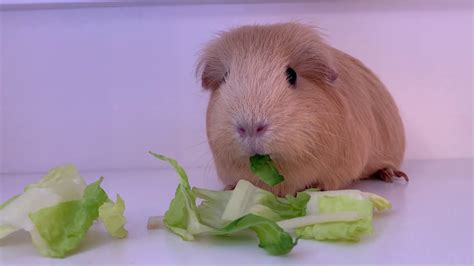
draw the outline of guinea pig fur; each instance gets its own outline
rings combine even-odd
[[[326,44],[318,32],[310,26],[297,23],[283,23],[279,24],[244,26],[221,33],[204,48],[198,63],[198,74],[201,78],[203,87],[211,92],[206,117],[207,134],[217,173],[225,185],[233,186],[241,179],[245,179],[258,186],[279,195],[293,194],[307,188],[316,187],[326,190],[340,189],[359,179],[374,177],[390,182],[394,176],[408,178],[405,174],[398,170],[403,159],[405,147],[404,128],[396,104],[388,91],[379,79],[357,59]],[[249,157],[254,154],[269,154],[286,180],[272,188],[251,173],[249,166]]]

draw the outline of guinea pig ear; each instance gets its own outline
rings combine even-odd
[[[218,56],[214,56],[215,54],[208,51],[205,51],[203,55],[201,56],[199,60],[196,75],[201,77],[202,87],[205,89],[209,89],[213,90],[218,89],[225,80],[228,71],[227,71],[225,66]]]
[[[302,60],[297,64],[295,66],[299,71],[302,76],[308,79],[313,82],[321,83],[322,82],[328,85],[332,85],[338,78],[339,75],[334,65],[332,56],[328,54],[323,51],[317,51],[306,56],[302,55]]]
[[[225,78],[228,72],[224,72],[219,69],[215,69],[212,65],[206,64],[202,72],[201,77],[202,87],[206,89],[212,89],[214,90],[219,88],[221,84],[225,81]]]
[[[335,66],[335,58],[330,47],[317,35],[311,34],[310,36],[302,37],[302,41],[296,50],[294,50],[293,58],[295,63],[295,67],[300,73],[300,75],[313,82],[322,83],[329,85],[332,85],[338,78],[338,72]]]

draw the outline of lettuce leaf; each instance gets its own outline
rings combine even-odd
[[[77,247],[84,237],[93,223],[99,217],[99,207],[106,202],[108,198],[106,193],[100,186],[103,179],[102,176],[99,180],[87,186],[82,199],[70,201],[62,202],[54,206],[42,209],[28,215],[34,224],[39,235],[46,245],[38,245],[39,243],[35,242],[40,252],[45,256],[62,258]]]
[[[105,192],[100,186],[103,179],[102,177],[96,182],[87,186],[77,170],[73,165],[65,165],[50,170],[47,175],[37,182],[26,186],[23,193],[8,200],[0,206],[0,239],[15,231],[23,229],[30,233],[33,243],[42,255],[61,258],[77,248],[92,224],[98,218],[100,206],[102,211],[101,217],[109,233],[117,237],[123,237],[126,231],[123,227],[125,220],[123,213],[125,206],[123,200],[118,196],[116,203],[111,202]]]
[[[180,182],[178,186],[174,197],[170,204],[169,208],[164,217],[163,222],[167,228],[185,240],[193,240],[198,234],[226,235],[249,229],[255,232],[260,242],[259,246],[272,255],[281,255],[286,254],[291,251],[296,244],[290,235],[282,229],[273,221],[263,217],[253,214],[248,214],[231,221],[222,220],[222,215],[231,198],[231,192],[227,191],[220,192],[195,188],[191,191],[188,178],[183,168],[173,159],[151,152],[149,153],[161,160],[167,161],[176,171],[180,177]],[[198,196],[204,200],[198,208],[196,205],[196,197]]]
[[[163,221],[166,227],[179,236],[184,240],[194,240],[194,235],[211,231],[213,229],[201,223],[199,218],[198,209],[196,205],[196,199],[194,193],[192,193],[185,170],[180,166],[176,160],[151,152],[149,153],[156,158],[168,162],[176,171],[180,178],[180,182],[175,192],[175,196],[171,202],[167,212],[165,214]]]
[[[154,157],[168,162],[174,167],[180,178],[180,182],[163,221],[166,227],[185,240],[193,240],[196,235],[204,234],[215,235],[227,235],[244,230],[251,230],[255,232],[260,242],[259,246],[272,255],[282,255],[291,251],[296,244],[289,232],[295,231],[297,238],[324,240],[339,240],[358,241],[363,235],[372,233],[372,217],[374,211],[381,211],[390,208],[390,202],[377,195],[356,190],[322,191],[311,189],[298,193],[295,197],[290,195],[280,198],[265,190],[259,188],[247,181],[240,180],[233,191],[216,191],[198,188],[190,188],[188,178],[183,168],[173,159],[150,152]],[[196,206],[196,198],[202,199],[201,205]]]
[[[86,186],[84,179],[80,175],[77,169],[74,165],[64,165],[51,169],[46,176],[43,177],[39,182],[28,185],[24,190],[26,193],[29,189],[36,188],[48,188],[53,192],[57,194],[66,201],[69,200],[73,200],[81,198],[83,193]]]
[[[376,194],[368,192],[361,192],[362,195],[371,201],[373,205],[375,210],[379,212],[386,210],[391,208],[391,203],[386,199]]]
[[[0,210],[0,239],[18,230],[23,229],[30,231],[34,227],[28,216],[29,212],[34,212],[42,208],[49,207],[64,201],[73,200],[81,198],[85,187],[85,183],[75,167],[72,165],[64,165],[50,170],[39,182],[28,185],[22,194],[15,196],[11,198],[1,205]]]
[[[256,233],[260,241],[259,246],[267,251],[270,255],[284,255],[290,252],[297,243],[297,241],[293,241],[293,238],[273,221],[257,215],[252,214],[248,214],[232,222],[225,227],[217,231],[217,234],[229,234],[247,229],[250,229]]]
[[[299,228],[312,225],[324,223],[341,222],[347,222],[356,221],[360,219],[360,215],[356,212],[352,211],[353,212],[348,212],[328,213],[324,214],[310,215],[284,220],[277,222],[278,225],[286,231],[290,232],[294,230],[295,228]]]
[[[269,155],[262,155],[256,154],[250,158],[250,168],[252,172],[262,180],[262,181],[271,186],[274,186],[284,181],[284,176],[280,175],[277,169],[274,165],[272,160]]]
[[[229,221],[223,220],[222,217],[224,211],[232,195],[232,191],[216,191],[204,189],[193,187],[192,192],[196,197],[202,199],[201,203],[198,207],[198,212],[202,223],[213,228],[221,228],[229,224]]]
[[[280,198],[269,192],[253,185],[249,182],[245,180],[239,180],[235,188],[232,192],[231,196],[222,216],[222,220],[234,220],[251,213],[264,217],[273,221],[278,221],[295,217],[304,216],[306,212],[306,205],[310,197],[306,192],[298,193],[296,197],[289,195],[285,198]]]
[[[296,235],[304,239],[329,240],[360,241],[361,236],[372,233],[372,219],[374,207],[381,209],[387,207],[386,200],[379,196],[375,197],[373,196],[369,197],[361,191],[353,190],[341,190],[339,191],[315,192],[309,192],[311,198],[308,204],[308,213],[315,216],[322,215],[333,215],[335,218],[331,221],[322,221],[309,225],[302,226],[295,229]],[[337,217],[342,217],[348,214],[352,213],[352,219],[338,220]],[[374,197],[378,203],[378,208],[373,202]],[[298,227],[298,224],[293,225]]]
[[[118,238],[124,238],[128,235],[128,231],[124,228],[125,222],[126,224],[126,219],[124,215],[125,208],[125,204],[122,198],[117,193],[117,199],[115,203],[110,200],[106,202],[99,207],[99,218],[103,223],[106,229],[111,236]]]

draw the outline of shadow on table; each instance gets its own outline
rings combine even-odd
[[[9,235],[4,238],[0,239],[0,247],[13,246],[17,246],[31,243],[31,238],[29,233],[25,231],[21,230],[20,230]]]

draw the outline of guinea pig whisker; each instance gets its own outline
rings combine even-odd
[[[211,159],[209,159],[205,167],[204,171],[204,175],[206,178],[209,174],[210,175],[212,165],[211,167],[211,164],[213,164],[213,160]]]

